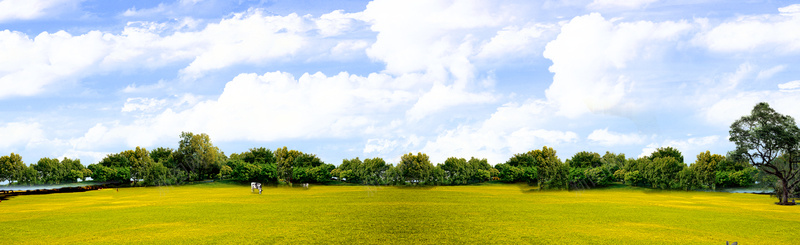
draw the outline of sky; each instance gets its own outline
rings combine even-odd
[[[552,146],[563,161],[580,151],[624,153],[629,159],[651,154],[656,148],[670,146],[680,150],[689,164],[705,151],[723,155],[735,147],[728,139],[729,124],[748,113],[757,102],[766,101],[780,113],[800,117],[800,4],[791,1],[651,0],[476,1],[432,0],[319,1],[301,0],[250,1],[194,0],[160,1],[91,0],[0,0],[0,155],[19,153],[27,164],[44,157],[78,158],[86,165],[100,161],[104,156],[140,146],[177,148],[180,132],[206,133],[225,154],[244,152],[253,147],[279,148],[284,146],[317,155],[325,162],[339,165],[343,159],[381,157],[395,164],[404,153],[424,152],[437,164],[452,156],[486,158],[493,164],[502,163],[515,154]]]

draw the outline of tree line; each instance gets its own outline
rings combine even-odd
[[[614,183],[658,189],[692,190],[702,188],[710,189],[751,186],[757,181],[768,184],[775,189],[781,203],[788,203],[789,196],[798,194],[800,146],[800,133],[793,118],[779,114],[763,102],[755,106],[751,115],[742,117],[731,125],[731,139],[738,147],[725,155],[713,154],[709,151],[698,154],[692,165],[687,165],[681,152],[671,147],[658,148],[649,155],[637,158],[628,158],[623,154],[580,151],[565,161],[560,160],[553,148],[547,147],[513,155],[506,162],[490,165],[487,160],[473,157],[469,159],[452,157],[434,165],[425,153],[404,154],[396,164],[387,163],[383,158],[345,159],[337,166],[322,161],[315,155],[284,147],[273,150],[262,147],[252,148],[245,152],[227,155],[214,146],[207,134],[181,133],[177,149],[160,147],[150,151],[140,147],[108,155],[99,162],[83,167],[79,159],[65,159],[42,158],[36,164],[25,165],[18,153],[0,157],[0,181],[6,180],[13,184],[43,184],[76,182],[88,178],[97,181],[114,181],[136,186],[171,185],[206,179],[224,179],[242,182],[254,181],[272,183],[345,183],[371,185],[464,185],[491,181],[511,183],[525,182],[543,189],[575,190],[607,186]]]
[[[561,161],[553,148],[548,147],[514,155],[505,162],[492,166],[486,159],[449,157],[443,162],[434,165],[426,153],[404,154],[396,165],[388,163],[382,158],[344,159],[338,167],[321,161],[316,155],[282,147],[273,151],[263,147],[253,148],[248,151],[227,156],[211,143],[208,134],[182,133],[178,149],[159,147],[150,151],[140,147],[108,155],[99,162],[84,168],[78,159],[59,159],[43,158],[34,164],[25,165],[18,154],[0,157],[0,164],[3,168],[1,178],[16,184],[52,184],[76,182],[90,177],[96,181],[111,181],[125,183],[136,186],[171,185],[192,181],[211,179],[225,179],[243,182],[253,181],[271,183],[322,183],[340,182],[369,185],[462,185],[492,181],[509,183],[524,182],[546,189],[582,189],[607,186],[617,181],[628,185],[660,189],[685,189],[750,186],[754,183],[758,171],[733,152],[725,156],[705,152],[700,154],[691,166],[684,165],[682,154],[673,147],[660,148],[648,156],[633,159],[621,154],[607,152],[603,155],[593,152],[579,152],[565,161]]]

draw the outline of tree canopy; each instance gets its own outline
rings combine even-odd
[[[754,107],[750,114],[742,117],[731,124],[730,129],[730,141],[735,143],[738,152],[747,159],[754,166],[766,173],[776,177],[778,180],[779,204],[789,204],[789,193],[796,188],[800,181],[798,161],[800,157],[800,131],[793,117],[778,113],[765,102],[761,102]]]

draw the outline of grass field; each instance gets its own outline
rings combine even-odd
[[[571,244],[723,244],[727,241],[737,241],[741,244],[800,244],[800,206],[776,206],[774,198],[762,195],[700,192],[656,191],[643,189],[613,188],[572,192],[560,191],[539,192],[526,185],[496,185],[417,188],[347,186],[313,186],[309,189],[281,187],[265,188],[262,195],[251,194],[248,186],[214,183],[188,186],[108,189],[78,193],[20,196],[0,203],[0,244],[110,244],[175,243],[190,244],[207,243],[326,244],[370,243],[423,244],[436,243]]]

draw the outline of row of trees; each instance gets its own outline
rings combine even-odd
[[[79,179],[84,180],[92,175],[92,171],[86,168],[81,164],[79,159],[74,159],[64,158],[60,160],[56,158],[41,158],[37,163],[28,165],[24,164],[20,155],[13,153],[7,156],[0,156],[0,181],[6,181],[17,184],[50,184],[73,183],[78,181]]]
[[[450,157],[442,163],[433,165],[425,153],[403,155],[397,165],[389,164],[383,158],[345,159],[338,167],[323,162],[315,155],[283,147],[274,151],[261,147],[227,156],[213,145],[207,134],[181,133],[177,150],[162,147],[149,151],[140,147],[107,156],[99,162],[84,168],[78,159],[59,159],[42,158],[35,164],[25,165],[18,154],[0,157],[0,180],[16,184],[32,184],[73,182],[90,177],[98,181],[116,181],[140,185],[166,185],[212,178],[229,179],[238,181],[326,183],[332,179],[359,184],[432,185],[456,185],[477,183],[492,180],[507,182],[526,182],[544,189],[582,189],[608,185],[614,182],[657,189],[685,189],[751,186],[757,179],[774,187],[782,204],[787,204],[790,195],[800,193],[800,132],[793,118],[776,112],[765,103],[758,103],[750,114],[731,124],[730,139],[738,147],[724,156],[707,152],[700,153],[691,165],[686,165],[682,154],[676,149],[669,147],[656,149],[651,155],[635,159],[608,152],[602,156],[593,152],[580,152],[563,162],[557,157],[555,149],[548,147],[514,155],[504,163],[491,166],[486,159]]]

